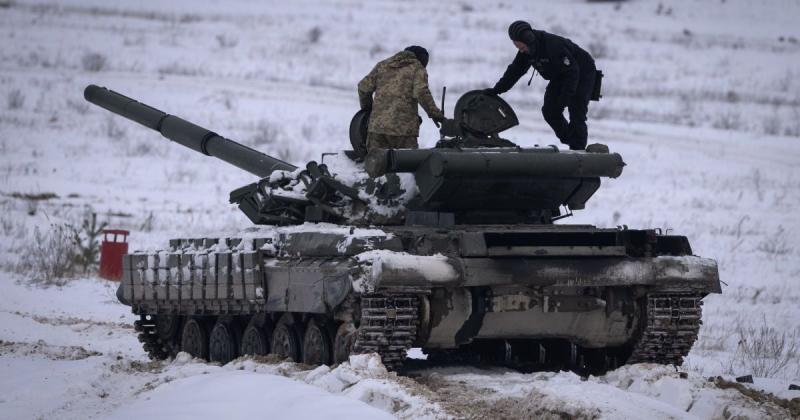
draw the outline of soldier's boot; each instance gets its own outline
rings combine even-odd
[[[610,153],[609,148],[607,145],[598,143],[595,143],[588,145],[585,150],[590,153]]]
[[[566,138],[571,150],[585,150],[588,138],[588,129],[586,124],[588,109],[588,99],[584,99],[575,97],[569,107],[568,106],[570,118],[567,129]]]

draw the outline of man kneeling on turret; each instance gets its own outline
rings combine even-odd
[[[444,119],[443,113],[436,105],[429,89],[426,68],[429,56],[427,50],[419,46],[410,46],[404,50],[378,63],[358,84],[358,91],[361,109],[371,111],[368,127],[367,150],[397,148],[418,148],[417,138],[422,120],[417,113],[417,104],[421,106],[438,127]]]

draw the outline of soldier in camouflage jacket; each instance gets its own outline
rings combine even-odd
[[[422,120],[417,113],[417,104],[421,105],[427,114],[438,126],[444,118],[443,113],[436,105],[429,89],[426,69],[428,54],[424,47],[412,46],[380,62],[358,83],[358,91],[361,109],[371,110],[368,128],[367,145],[368,150],[379,148],[418,148],[417,138]]]

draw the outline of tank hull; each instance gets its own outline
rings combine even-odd
[[[516,360],[533,360],[547,349],[567,347],[583,351],[613,351],[619,359],[679,363],[696,338],[702,296],[720,291],[718,270],[715,261],[693,256],[685,237],[660,235],[654,230],[600,229],[590,226],[457,226],[445,230],[427,227],[391,227],[354,235],[355,228],[322,229],[310,224],[303,229],[274,229],[246,238],[212,238],[172,240],[169,251],[127,254],[119,297],[143,318],[139,324],[145,344],[153,357],[164,357],[184,349],[187,321],[196,319],[208,332],[209,350],[195,355],[221,361],[252,351],[240,334],[221,335],[235,349],[224,354],[214,350],[214,330],[243,331],[258,322],[264,337],[274,341],[276,326],[282,326],[278,337],[289,346],[269,345],[269,350],[299,361],[329,363],[345,360],[349,353],[377,351],[392,368],[401,367],[406,349],[417,345],[433,355],[457,351],[479,358],[496,357],[499,347],[514,343]],[[656,345],[647,341],[648,328],[660,328],[651,335],[678,342],[660,353],[645,349]],[[311,343],[323,341],[330,351],[308,349],[312,356],[306,357],[306,338]],[[674,319],[658,315],[659,304],[665,313],[681,313]],[[307,337],[308,331],[324,330],[324,337]],[[168,327],[157,325],[159,320],[170,319]]]

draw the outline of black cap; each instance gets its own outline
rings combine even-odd
[[[523,41],[523,34],[527,31],[532,31],[531,25],[527,22],[519,20],[514,22],[509,26],[508,31],[509,36],[511,40],[518,41]]]
[[[424,48],[420,46],[413,45],[406,48],[405,47],[405,51],[412,52],[424,67],[426,67],[429,60],[429,56],[428,51]]]

